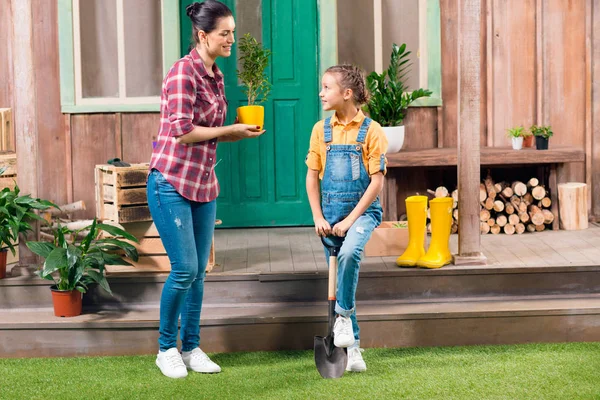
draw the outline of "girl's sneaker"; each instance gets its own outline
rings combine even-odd
[[[186,367],[178,350],[174,347],[169,349],[165,351],[160,351],[157,356],[156,360],[156,364],[164,375],[170,378],[183,378],[187,376],[187,371]]]
[[[366,364],[364,361],[361,353],[365,350],[358,347],[353,347],[348,350],[348,360],[347,364],[346,371],[359,372],[363,372],[367,370]]]
[[[203,373],[217,373],[221,372],[221,367],[214,362],[198,347],[189,352],[182,352],[182,358],[184,363],[187,368],[196,372]]]
[[[355,340],[352,325],[352,320],[348,317],[338,316],[336,319],[333,330],[334,340],[334,346],[341,348],[346,348],[350,346],[355,343]]]

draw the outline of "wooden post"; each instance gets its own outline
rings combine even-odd
[[[600,219],[600,0],[593,0],[592,9],[592,32],[591,36],[592,44],[592,74],[594,78],[592,81],[592,107],[591,105],[592,131],[591,137],[592,145],[592,174],[591,178],[592,186],[591,190],[592,204],[592,214],[597,220]]]
[[[14,98],[13,123],[16,141],[17,167],[21,192],[37,197],[38,169],[36,160],[39,160],[38,153],[37,122],[36,118],[34,58],[33,49],[33,24],[32,1],[11,0],[9,9],[11,13],[12,27],[13,58],[14,84],[13,94]],[[12,269],[11,276],[30,274],[38,260],[37,256],[28,250],[25,244],[26,240],[35,240],[37,236],[38,224],[33,224],[35,231],[24,238],[22,237],[19,244],[20,266]]]
[[[458,0],[458,19],[457,24],[459,32],[458,49],[458,156],[459,229],[458,253],[454,258],[454,263],[458,265],[473,264],[486,264],[486,259],[480,251],[480,209],[478,201],[479,197],[480,179],[481,81],[481,34],[482,0]]]

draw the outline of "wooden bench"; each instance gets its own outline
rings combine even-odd
[[[585,151],[578,148],[566,146],[553,146],[547,150],[538,150],[530,148],[515,151],[511,148],[486,147],[480,148],[480,166],[485,167],[497,166],[538,165],[544,167],[545,171],[544,176],[540,180],[550,192],[552,203],[552,212],[558,217],[554,219],[552,226],[555,230],[559,228],[558,187],[558,178],[561,174],[562,169],[566,163],[585,162]],[[457,148],[434,148],[419,150],[408,150],[397,153],[387,154],[388,164],[388,169],[415,167],[434,167],[457,166]],[[397,210],[396,196],[398,189],[395,178],[390,175],[386,180],[383,198],[389,203],[385,205],[387,210]],[[389,215],[389,219],[397,219],[398,215]]]

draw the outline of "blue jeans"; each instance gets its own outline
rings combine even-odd
[[[335,312],[339,315],[351,318],[356,343],[351,347],[360,346],[360,329],[358,325],[356,316],[355,297],[358,283],[360,263],[365,246],[373,231],[380,223],[375,214],[367,213],[359,217],[350,228],[343,239],[338,256],[338,264],[336,301]],[[325,255],[329,263],[329,250],[325,246]]]
[[[204,281],[214,229],[216,210],[216,201],[202,203],[191,201],[181,196],[159,171],[153,169],[149,175],[147,185],[147,194],[150,211],[171,263],[171,271],[163,287],[160,304],[159,349],[164,351],[177,346],[178,319],[181,315],[181,331],[182,351],[190,351],[199,346],[200,338],[200,315],[203,297]]]

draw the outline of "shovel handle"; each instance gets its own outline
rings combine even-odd
[[[329,249],[329,268],[328,291],[328,300],[336,300],[337,276],[337,257],[339,252],[339,248],[335,247]]]

